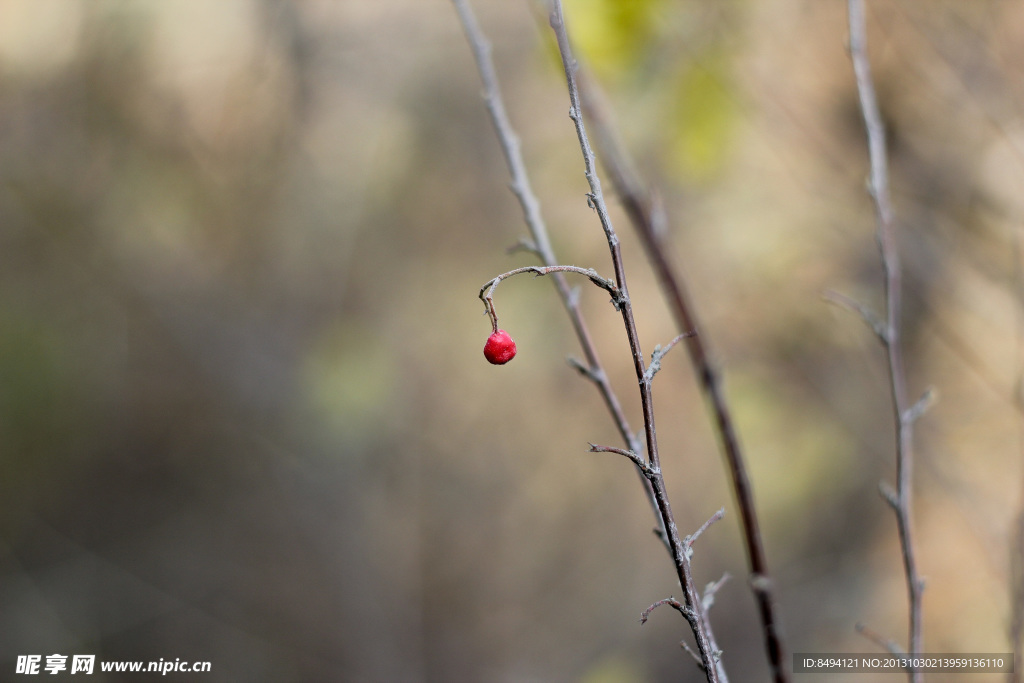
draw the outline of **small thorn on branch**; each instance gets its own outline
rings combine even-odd
[[[833,290],[827,290],[822,294],[825,300],[846,310],[857,314],[874,332],[879,339],[885,344],[889,343],[890,335],[887,325],[873,312],[863,304],[847,296]]]
[[[879,484],[879,491],[884,500],[895,510],[899,511],[900,505],[899,496],[893,487],[885,481],[881,481]]]
[[[900,657],[907,655],[904,649],[894,640],[885,637],[861,623],[857,623],[854,628],[858,633],[895,656]]]
[[[689,621],[695,618],[695,615],[681,603],[673,597],[669,597],[658,601],[654,603],[644,610],[641,615],[641,624],[645,624],[653,611],[657,608],[663,605],[669,605],[678,611]]]
[[[933,387],[928,387],[917,402],[911,408],[906,411],[902,417],[905,423],[913,423],[925,414],[938,400],[938,391]]]
[[[589,443],[589,451],[594,453],[603,452],[613,453],[625,456],[635,464],[649,480],[661,473],[649,466],[642,456],[633,451],[614,447],[597,445]]]
[[[719,589],[732,577],[726,571],[718,581],[707,583],[702,599],[702,606],[706,614],[714,604],[715,596]]]
[[[569,356],[566,360],[569,365],[591,381],[596,383],[600,383],[601,377],[599,370],[592,368],[579,359],[573,356]]]
[[[724,517],[725,511],[724,507],[721,508],[713,515],[693,534],[686,537],[683,542],[684,549],[688,557],[692,554],[692,545],[711,525]]]
[[[515,243],[506,248],[506,254],[511,255],[520,252],[526,252],[538,257],[542,257],[542,255],[536,244],[533,240],[524,237],[520,239]]]
[[[684,641],[680,641],[681,648],[685,650],[695,661],[698,667],[702,671],[704,671],[704,666],[703,662],[698,654]]]
[[[644,374],[644,381],[649,384],[652,381],[654,376],[661,368],[661,359],[675,346],[682,340],[696,335],[696,330],[691,330],[676,337],[664,347],[656,345],[652,353],[652,357],[651,362]]]

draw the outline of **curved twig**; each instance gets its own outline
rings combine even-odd
[[[493,305],[493,293],[500,282],[513,276],[525,273],[532,273],[537,276],[568,272],[582,275],[586,277],[597,286],[609,292],[612,297],[612,303],[618,308],[621,302],[621,295],[615,283],[599,275],[595,270],[566,265],[554,265],[552,266],[528,266],[515,269],[499,275],[484,284],[480,290],[479,296],[484,303],[487,313],[491,320],[495,332],[498,328],[497,322],[498,318]]]

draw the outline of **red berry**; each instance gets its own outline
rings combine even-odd
[[[515,343],[505,330],[499,329],[488,337],[484,349],[484,355],[489,362],[496,365],[501,365],[507,363],[515,357],[517,350]]]

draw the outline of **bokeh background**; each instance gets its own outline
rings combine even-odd
[[[174,0],[2,0],[0,12],[0,667],[9,681],[17,654],[94,654],[105,660],[209,660],[213,673],[178,681],[649,681],[702,679],[677,643],[690,635],[678,613],[659,612],[641,629],[640,610],[679,590],[635,475],[619,456],[585,453],[587,441],[619,445],[597,393],[564,362],[579,350],[549,281],[525,278],[503,284],[496,304],[520,351],[513,364],[495,369],[480,356],[489,326],[476,292],[492,276],[532,261],[505,250],[525,234],[465,40],[449,3],[412,0]],[[566,9],[579,51],[602,80],[623,137],[669,209],[672,255],[682,264],[746,449],[791,650],[877,652],[853,627],[858,621],[905,643],[906,600],[894,519],[876,490],[895,475],[888,380],[880,347],[856,317],[822,301],[831,288],[881,309],[882,293],[872,208],[865,191],[867,157],[846,45],[845,3],[835,0],[740,2],[574,0]],[[1009,652],[1011,535],[1021,496],[1021,223],[1024,218],[1024,6],[1008,0],[889,0],[869,5],[869,46],[890,139],[893,192],[906,279],[905,345],[911,393],[937,386],[941,401],[918,425],[915,515],[925,592],[927,651]],[[711,615],[732,681],[766,680],[767,670],[731,496],[693,372],[681,350],[668,356],[654,386],[662,455],[680,527],[692,531],[721,506],[727,513],[698,543],[694,571],[701,586],[729,572]],[[475,3],[491,39],[507,100],[561,260],[611,274],[605,243],[591,210],[561,75],[538,8],[526,2]],[[605,294],[585,287],[582,306],[634,426],[641,424],[625,336]],[[614,205],[646,352],[677,334],[627,223]]]

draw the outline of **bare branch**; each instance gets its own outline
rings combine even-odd
[[[669,597],[658,601],[654,603],[644,610],[641,615],[641,624],[645,624],[653,611],[657,608],[663,605],[669,605],[681,613],[688,621],[692,621],[693,617],[692,613],[681,603],[673,597]]]
[[[569,356],[566,360],[569,365],[575,369],[582,375],[591,381],[599,384],[602,380],[596,369],[589,367],[581,360],[573,356]]]
[[[848,0],[850,32],[850,50],[867,138],[870,164],[869,191],[875,207],[878,243],[885,274],[886,319],[884,344],[886,348],[895,425],[897,429],[896,459],[897,463],[897,485],[893,502],[896,516],[909,602],[908,651],[911,656],[921,654],[923,644],[922,623],[922,603],[923,583],[919,577],[913,539],[912,509],[913,419],[908,419],[907,392],[901,341],[901,273],[893,226],[893,215],[889,194],[885,133],[872,78],[866,43],[865,13],[863,0]],[[923,677],[919,669],[909,671],[912,683],[920,683]]]
[[[552,250],[538,200],[532,189],[521,152],[519,139],[508,117],[498,83],[497,73],[491,58],[491,47],[466,0],[452,0],[473,53],[484,89],[484,98],[511,176],[511,189],[518,199],[524,214],[524,220],[543,261],[553,263]]]
[[[642,456],[633,451],[614,447],[596,445],[591,443],[589,446],[589,452],[605,452],[618,454],[624,456],[630,460],[643,472],[646,477],[651,478],[660,473],[652,469],[644,460]]]
[[[641,625],[646,623],[650,615],[654,610],[663,605],[669,605],[681,613],[692,626],[697,618],[693,611],[672,597],[656,601],[641,613]],[[685,641],[680,641],[680,645],[694,660],[698,667],[708,675],[707,663],[702,656],[692,650]],[[712,659],[717,665],[720,663],[721,651],[717,650],[712,653]],[[719,585],[727,578],[727,575],[720,580]]]
[[[651,382],[654,376],[661,368],[661,361],[667,353],[681,341],[696,334],[696,331],[690,331],[676,336],[669,344],[664,347],[656,345],[652,353],[652,360],[644,375],[645,381]]]
[[[911,408],[907,410],[903,417],[904,421],[914,422],[924,415],[938,400],[938,391],[933,387],[928,387],[916,403]]]
[[[680,645],[682,649],[688,653],[695,662],[698,667],[703,671],[704,667],[703,663],[699,655],[684,641],[680,641]]]
[[[479,296],[484,303],[487,313],[491,320],[494,331],[498,329],[497,321],[498,317],[494,308],[493,301],[494,290],[500,282],[513,276],[528,273],[540,276],[556,273],[568,272],[582,275],[586,277],[597,286],[609,292],[616,307],[620,306],[621,296],[615,283],[600,276],[595,270],[566,265],[555,265],[551,266],[528,266],[515,269],[501,274],[490,280],[481,287]]]
[[[506,252],[509,256],[519,252],[524,252],[529,253],[540,258],[540,251],[535,243],[531,239],[525,238],[520,238],[517,242],[507,248]]]
[[[715,596],[721,587],[731,578],[729,574],[726,571],[719,580],[715,582],[711,582],[706,585],[702,600],[702,604],[706,612],[710,610],[714,603]]]
[[[537,198],[533,192],[521,152],[519,141],[508,118],[491,55],[491,48],[466,0],[452,0],[473,53],[483,86],[486,105],[512,179],[511,188],[521,207],[526,225],[538,257],[545,266],[555,266],[558,262],[553,251]],[[636,452],[640,452],[640,440],[630,426],[620,402],[608,379],[590,333],[578,305],[578,290],[571,288],[562,273],[553,273],[552,280],[571,322],[584,356],[587,370],[586,374],[596,386],[625,444]],[[653,490],[646,479],[639,472],[644,490],[656,520],[662,524]],[[663,529],[662,537],[668,539]]]
[[[555,0],[551,14],[551,24],[555,31],[566,72],[571,104],[570,115],[574,121],[584,155],[586,174],[591,190],[587,197],[589,205],[597,211],[609,245],[615,270],[615,290],[608,289],[623,318],[641,391],[641,402],[645,426],[643,441],[630,431],[617,399],[611,389],[579,312],[576,300],[560,273],[554,273],[555,282],[581,343],[587,360],[575,362],[577,368],[598,385],[631,452],[639,453],[641,444],[646,445],[649,467],[655,473],[646,489],[658,514],[661,537],[672,554],[685,595],[687,608],[709,681],[725,681],[724,669],[720,669],[718,651],[709,627],[703,617],[701,604],[696,602],[689,564],[684,552],[668,501],[664,482],[660,473],[649,380],[644,382],[645,366],[632,312],[617,238],[612,227],[594,168],[594,159],[588,143],[580,112],[579,97],[573,74],[574,65],[564,27],[560,3]],[[513,178],[513,190],[521,203],[533,243],[546,267],[558,267],[551,250],[535,198],[530,190],[518,146],[502,104],[488,45],[464,0],[453,0],[475,54],[485,89],[485,97]],[[497,319],[490,296],[482,290],[481,296],[495,327]],[[484,287],[492,292],[496,281]],[[599,287],[604,282],[592,279]]]
[[[595,132],[594,138],[603,165],[628,217],[641,241],[679,331],[699,331],[696,314],[679,268],[671,261],[671,252],[665,242],[667,220],[663,205],[656,193],[645,188],[616,133],[596,82],[581,70],[583,111]],[[774,683],[788,683],[790,662],[785,645],[780,615],[771,586],[769,569],[746,465],[729,407],[726,402],[718,371],[712,362],[706,338],[696,333],[686,345],[717,432],[740,513],[744,541],[753,587],[755,577],[762,578],[763,588],[755,592],[766,650]]]
[[[900,507],[899,497],[896,491],[888,482],[880,481],[878,487],[880,495],[893,510],[898,512]]]
[[[721,508],[713,515],[693,534],[688,536],[684,539],[684,543],[687,553],[691,552],[692,545],[712,524],[722,519],[725,514],[725,508]]]
[[[894,656],[901,657],[907,654],[896,641],[885,637],[863,624],[859,623],[854,627],[858,633],[887,651]]]
[[[841,293],[832,290],[828,290],[823,293],[823,297],[829,302],[842,308],[858,315],[862,321],[872,329],[880,341],[885,344],[889,335],[885,322],[883,321],[868,308],[863,304]]]
[[[709,683],[725,680],[724,669],[719,666],[718,649],[695,589],[688,558],[675,523],[664,480],[661,475],[650,382],[645,380],[646,367],[626,282],[626,276],[618,238],[609,215],[596,169],[595,158],[586,133],[576,77],[577,65],[572,53],[564,21],[560,0],[552,0],[549,21],[555,35],[562,61],[570,103],[569,115],[575,127],[583,158],[585,176],[589,185],[588,204],[596,211],[608,244],[620,299],[619,308],[628,339],[639,387],[649,465],[658,473],[650,479],[662,522],[662,529],[666,532],[680,584],[683,590],[685,605]]]

